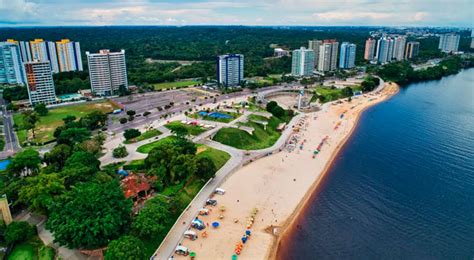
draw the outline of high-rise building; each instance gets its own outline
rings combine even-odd
[[[30,41],[31,54],[33,62],[34,61],[49,61],[48,52],[48,48],[46,42],[41,39],[36,39],[32,41]]]
[[[384,37],[380,39],[379,39],[377,43],[377,61],[382,64],[384,64],[390,62],[393,54],[393,50],[394,44],[392,39],[388,37]]]
[[[308,43],[308,49],[310,49],[314,51],[314,57],[315,55],[314,62],[315,67],[319,66],[318,65],[319,55],[319,51],[320,47],[323,42],[324,41],[318,40],[310,40]]]
[[[108,50],[100,50],[99,53],[94,53],[86,52],[89,68],[89,72],[92,92],[100,96],[108,96],[113,95],[118,92],[121,85],[128,89],[127,72],[125,58],[125,50],[121,50],[120,52],[111,52]]]
[[[59,64],[58,63],[56,47],[54,43],[55,42],[48,42],[46,43],[48,50],[48,54],[51,67],[53,73],[57,73],[60,72]]]
[[[420,44],[419,42],[410,41],[412,42],[408,42],[406,46],[405,57],[405,59],[412,59],[412,58],[417,56],[419,52],[419,48]]]
[[[374,60],[375,58],[376,41],[377,42],[375,39],[370,38],[366,40],[365,46],[364,59],[370,61]]]
[[[5,84],[16,84],[25,85],[25,78],[22,66],[22,63],[20,51],[18,43],[13,42],[9,41],[7,42],[0,42],[0,83]]]
[[[473,49],[474,47],[474,29],[471,29],[471,41],[470,48]]]
[[[244,77],[244,55],[240,54],[229,54],[223,55],[218,56],[217,61],[217,79],[218,83],[225,87],[239,86],[242,81]]]
[[[291,74],[295,76],[310,76],[313,74],[314,66],[314,51],[311,49],[307,49],[304,47],[299,48],[301,49],[297,49],[292,52],[292,65]]]
[[[340,48],[340,52],[339,57],[340,55],[339,64],[339,68],[347,69],[356,67],[355,66],[356,45],[348,42],[343,42]]]
[[[31,53],[31,50],[30,45],[28,41],[19,41],[19,45],[22,61],[22,62],[26,62],[33,61]]]
[[[81,53],[80,52],[80,47],[79,42],[73,42],[68,39],[63,39],[60,41],[56,42],[56,47],[60,70],[61,72],[72,71],[77,71],[75,70],[81,71],[83,70]]]
[[[53,78],[51,68],[49,61],[35,61],[24,63],[24,69],[26,77],[27,88],[30,102],[33,106],[37,104],[43,103],[47,105],[56,103],[56,98]]]
[[[442,52],[447,52],[445,53],[453,52],[457,52],[458,50],[460,38],[460,35],[458,34],[450,33],[448,34],[444,34],[440,35],[439,48]]]
[[[394,40],[394,46],[393,50],[392,59],[394,59],[398,61],[400,61],[404,60],[404,56],[406,41],[406,37],[402,36],[397,36]]]
[[[321,71],[331,71],[336,69],[337,67],[337,56],[339,43],[335,40],[324,40],[321,46],[320,46],[318,62],[318,70]]]

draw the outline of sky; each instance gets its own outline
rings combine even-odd
[[[0,27],[15,26],[54,26],[85,25],[89,26],[100,25],[289,25],[334,26],[350,25],[365,26],[441,26],[474,27],[474,0],[320,0],[168,0],[122,0],[108,1],[100,0],[96,1],[90,0],[0,0]]]

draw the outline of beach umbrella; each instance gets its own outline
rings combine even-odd
[[[250,230],[246,230],[246,232],[245,232],[247,236],[250,236],[251,235],[251,231]]]
[[[213,221],[212,226],[215,228],[219,227],[220,223],[219,225],[219,222],[214,222]]]
[[[234,254],[233,256],[232,254],[232,260],[237,260],[238,256]]]
[[[196,257],[196,253],[194,252],[190,252],[189,256],[192,257]]]
[[[242,239],[241,239],[243,243],[246,243],[247,239],[247,237],[242,237]]]

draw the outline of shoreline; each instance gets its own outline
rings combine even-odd
[[[388,84],[394,84],[397,88],[396,92],[390,94],[379,100],[375,103],[365,107],[357,113],[354,123],[349,132],[339,143],[333,151],[322,172],[318,179],[315,181],[307,191],[302,200],[298,204],[291,215],[289,216],[279,228],[280,228],[279,234],[274,236],[273,242],[269,251],[270,253],[265,259],[279,260],[281,250],[286,239],[289,239],[295,230],[297,226],[295,226],[296,222],[303,216],[307,209],[309,204],[316,196],[317,192],[335,161],[335,160],[349,140],[359,125],[361,116],[366,112],[366,110],[388,100],[399,93],[401,86],[396,83],[385,83]]]
[[[244,250],[240,252],[239,259],[267,259],[276,257],[275,248],[285,237],[291,229],[291,225],[303,210],[314,192],[324,179],[323,177],[341,149],[352,134],[363,111],[386,100],[399,91],[397,84],[384,83],[385,87],[370,93],[356,97],[352,102],[342,100],[324,105],[322,110],[306,114],[298,122],[293,131],[297,141],[292,139],[292,145],[287,145],[282,152],[269,155],[240,168],[219,187],[225,190],[225,195],[216,195],[217,207],[208,207],[209,213],[199,217],[208,227],[208,223],[219,222],[219,228],[212,228],[197,232],[200,238],[195,241],[185,239],[181,240],[182,245],[204,259],[230,259],[244,231],[250,229],[252,234],[250,242],[245,245]],[[257,215],[250,218],[250,212],[258,211]],[[174,255],[177,260],[186,258]]]

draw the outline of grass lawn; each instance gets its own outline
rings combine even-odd
[[[107,101],[82,103],[77,105],[59,107],[51,109],[47,115],[39,118],[41,119],[37,124],[35,131],[36,137],[33,141],[36,142],[46,142],[54,139],[53,134],[55,129],[59,126],[64,124],[62,120],[64,118],[68,115],[71,115],[80,118],[86,115],[91,112],[96,111],[100,111],[106,113],[111,112],[118,107]],[[20,143],[24,143],[27,139],[27,134],[25,130],[18,130],[17,133]],[[21,113],[18,113],[13,116],[14,123],[21,129],[22,123],[22,117]],[[31,135],[31,130],[29,134]]]
[[[10,254],[7,258],[9,260],[53,260],[55,257],[55,251],[53,248],[43,245],[41,240],[36,236],[27,241],[20,243],[15,246]]]
[[[184,124],[179,121],[174,121],[165,125],[165,127],[171,130],[175,129],[178,126],[183,126],[187,129],[189,134],[195,136],[196,136],[206,131],[208,131],[204,128],[199,126],[187,124]]]
[[[279,124],[283,122],[283,121],[275,117],[271,117],[268,121],[268,124],[265,131],[263,126],[260,124],[252,122],[242,124],[253,128],[254,130],[252,135],[245,131],[240,129],[234,128],[223,128],[218,131],[212,140],[240,149],[247,150],[254,150],[263,149],[271,146],[277,141],[281,134],[281,133],[276,130]]]
[[[154,86],[155,90],[164,89],[170,89],[184,87],[193,86],[198,84],[201,82],[195,81],[179,81],[175,82],[169,82],[154,84]]]
[[[324,96],[324,103],[348,97],[344,95],[342,89],[337,89],[339,88],[334,89],[325,87],[318,87],[315,89],[317,94],[320,95]],[[352,87],[352,89],[354,92],[360,90],[360,87]],[[317,96],[315,95],[314,95],[311,100],[312,102],[316,100]]]
[[[171,142],[177,138],[173,136],[169,136],[164,138],[163,138],[154,142],[149,143],[141,146],[137,148],[137,152],[146,154],[148,153],[154,148],[158,146],[162,143]]]
[[[139,136],[136,138],[130,140],[126,140],[125,139],[124,144],[129,144],[141,141],[158,136],[162,134],[162,132],[156,129],[152,129],[143,133]]]
[[[195,118],[200,118],[204,120],[211,121],[227,123],[232,121],[242,115],[240,114],[235,112],[217,111],[210,111],[210,113],[219,113],[224,114],[230,116],[229,118],[218,118],[207,116],[208,115],[204,116],[199,115],[199,113],[203,111],[201,111],[190,115],[190,117]]]
[[[226,152],[204,145],[198,143],[197,148],[197,157],[207,157],[211,159],[214,163],[216,167],[216,169],[220,169],[230,158],[230,155]]]

